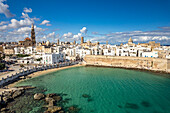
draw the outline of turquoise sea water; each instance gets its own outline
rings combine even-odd
[[[170,113],[170,78],[164,77],[160,74],[159,75],[154,73],[141,71],[123,69],[115,68],[91,67],[77,67],[73,68],[62,70],[52,73],[27,80],[18,84],[19,85],[31,85],[43,88],[47,90],[45,93],[63,93],[68,95],[64,98],[72,98],[66,106],[74,105],[78,105],[79,108],[81,108],[80,113]],[[28,112],[32,113],[36,110],[34,109],[40,109],[35,106]],[[90,96],[88,99],[81,96],[84,94],[86,94]]]

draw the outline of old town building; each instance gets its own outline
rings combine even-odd
[[[21,46],[27,47],[30,46],[36,46],[36,41],[35,36],[34,25],[32,23],[31,32],[31,39],[28,37],[23,40],[25,41],[19,41],[18,45]]]

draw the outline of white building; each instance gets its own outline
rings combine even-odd
[[[112,49],[103,49],[103,55],[115,56],[115,51]]]
[[[36,48],[29,46],[31,47],[15,47],[14,50],[15,54],[31,54],[36,53]]]
[[[156,51],[152,51],[154,52],[144,52],[142,53],[142,57],[149,57],[154,58],[158,58],[158,52]]]
[[[59,54],[53,53],[51,54],[43,54],[42,57],[42,64],[54,64],[64,61],[64,55],[60,53]]]
[[[20,64],[30,64],[34,63],[34,59],[30,57],[23,57],[25,58],[21,58],[16,61]]]

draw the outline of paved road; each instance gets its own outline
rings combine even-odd
[[[6,78],[9,74],[10,77],[11,75],[17,73],[15,72],[19,72],[20,66],[17,66],[9,65],[9,71],[1,73],[0,74],[0,80],[2,80],[2,78]]]
[[[24,68],[21,68],[19,65],[15,66],[14,65],[9,65],[9,70],[11,70],[11,71],[7,71],[7,72],[0,73],[0,80],[2,80],[2,78],[7,78],[7,76],[11,76],[12,74],[15,74],[21,71],[22,69],[24,69]],[[28,67],[32,67],[32,66],[28,66]],[[26,67],[26,66],[25,67]],[[26,68],[25,69],[26,69]]]

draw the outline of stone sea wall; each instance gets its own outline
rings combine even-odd
[[[115,56],[110,56],[94,55],[86,55],[84,59],[84,60],[86,64],[86,65],[101,66],[119,67],[127,68],[142,69],[155,71],[159,71],[163,72],[170,73],[170,59],[151,58],[139,57],[131,57]]]

